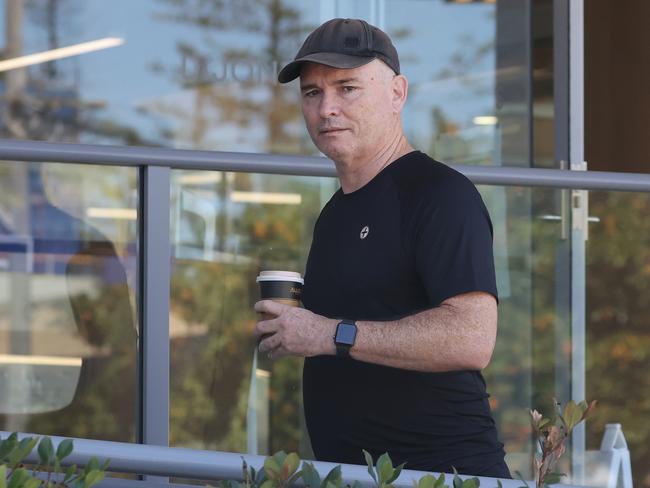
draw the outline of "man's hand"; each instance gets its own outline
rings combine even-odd
[[[282,304],[271,300],[263,300],[256,303],[254,308],[258,312],[272,314],[275,318],[258,322],[255,329],[255,336],[259,341],[259,352],[266,352],[269,358],[275,359],[289,355],[304,357],[336,353],[333,339],[338,321],[315,314],[305,309]]]

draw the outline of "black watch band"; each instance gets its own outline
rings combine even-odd
[[[353,320],[342,319],[337,325],[336,332],[333,339],[336,347],[336,354],[340,357],[350,357],[350,350],[355,343],[357,332],[357,326]]]

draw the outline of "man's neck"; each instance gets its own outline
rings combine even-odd
[[[372,156],[364,161],[344,162],[335,162],[343,193],[351,193],[363,187],[374,178],[377,174],[394,161],[414,150],[402,133],[400,136]]]

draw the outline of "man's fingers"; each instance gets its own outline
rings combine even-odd
[[[285,348],[281,347],[278,347],[271,350],[266,354],[269,359],[276,360],[286,356],[289,356],[290,354]]]
[[[278,327],[276,319],[268,320],[258,322],[255,328],[254,334],[257,339],[263,338],[265,336],[274,334],[278,331]]]
[[[269,313],[273,315],[278,316],[282,314],[287,308],[291,308],[287,305],[283,304],[270,300],[261,300],[256,303],[254,307],[256,312],[265,313]]]
[[[279,338],[277,338],[274,334],[266,337],[259,343],[258,348],[259,352],[269,352],[278,347],[280,344]]]

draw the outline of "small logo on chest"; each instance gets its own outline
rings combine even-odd
[[[360,239],[365,239],[368,235],[370,230],[368,226],[365,226],[361,229],[360,234]]]

